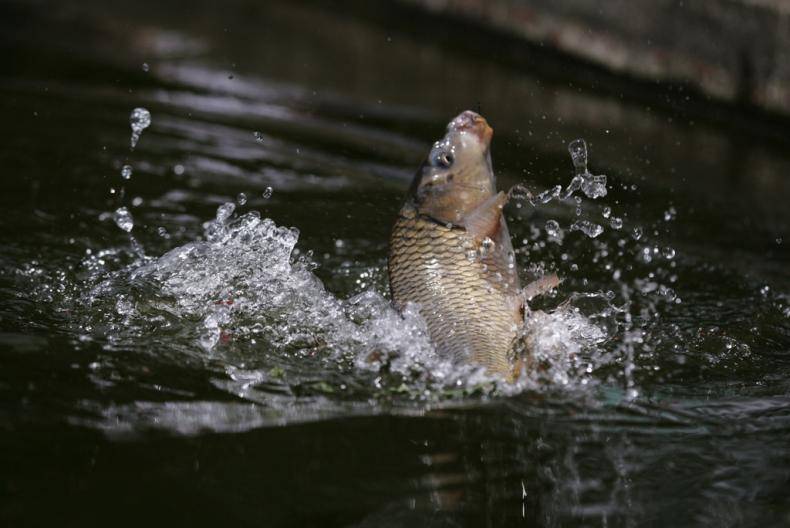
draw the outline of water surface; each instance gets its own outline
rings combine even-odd
[[[236,2],[219,11],[202,5],[139,3],[122,8],[10,2],[0,6],[5,63],[0,78],[2,189],[0,304],[0,517],[10,525],[178,522],[279,526],[502,526],[782,525],[790,520],[790,296],[788,237],[790,189],[788,145],[761,133],[759,123],[720,125],[718,116],[664,110],[601,90],[559,62],[560,76],[546,76],[411,31],[408,17],[385,23],[312,4]],[[387,304],[386,238],[413,172],[451,117],[467,107],[482,112],[495,129],[493,158],[501,189],[521,182],[548,200],[518,200],[507,211],[523,277],[555,270],[566,279],[556,295],[537,301],[528,329],[537,336],[539,357],[547,367],[513,386],[435,357],[416,313],[399,316]],[[607,175],[605,197],[568,188],[575,173],[567,145],[578,137],[587,140],[590,175]],[[130,117],[135,108],[147,108],[152,119],[132,151]]]

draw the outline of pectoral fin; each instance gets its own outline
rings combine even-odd
[[[503,207],[508,202],[508,197],[504,192],[500,192],[484,201],[462,219],[463,224],[469,234],[479,241],[489,238],[493,239],[496,235],[500,227],[500,221]]]
[[[523,290],[524,295],[528,301],[535,297],[546,293],[552,289],[557,287],[561,282],[555,272],[540,278],[527,285]]]

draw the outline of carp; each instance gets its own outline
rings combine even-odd
[[[472,362],[483,366],[488,372],[512,379],[520,372],[523,359],[515,352],[522,333],[528,298],[558,285],[557,275],[546,276],[522,290],[507,224],[502,212],[511,193],[497,192],[490,151],[493,130],[483,117],[472,111],[465,111],[451,121],[443,138],[435,143],[414,177],[405,202],[398,215],[390,237],[388,262],[389,284],[394,305],[401,310],[409,303],[416,303],[427,326],[429,337],[438,353],[459,362]]]

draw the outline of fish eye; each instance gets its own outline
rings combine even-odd
[[[446,151],[440,151],[434,156],[433,161],[434,166],[445,168],[449,168],[453,164],[454,160],[454,156],[452,152]]]

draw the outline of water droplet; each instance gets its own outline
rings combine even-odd
[[[572,179],[565,191],[563,198],[566,199],[573,195],[574,192],[580,189],[585,179],[580,175],[575,175]]]
[[[606,196],[607,192],[606,183],[607,185],[607,177],[604,175],[592,175],[586,172],[584,181],[582,185],[582,190],[588,198],[595,199]]]
[[[521,184],[516,184],[509,190],[508,194],[511,199],[518,200],[529,200],[533,198],[532,194],[525,185]]]
[[[609,218],[611,214],[611,208],[607,206],[603,208],[602,215],[605,218]]]
[[[128,165],[123,165],[122,169],[121,170],[121,177],[125,180],[129,180],[133,174],[133,170],[132,166],[127,164]]]
[[[134,222],[133,218],[131,214],[126,207],[119,207],[114,213],[113,218],[117,226],[123,230],[127,232],[131,232],[134,226]]]
[[[180,176],[184,174],[185,170],[184,166],[180,164],[178,164],[173,167],[173,170],[174,174]]]
[[[254,131],[253,134],[255,138],[257,141],[262,143],[264,139],[264,137],[262,133],[258,131]]]
[[[147,62],[142,64],[142,69],[144,72],[148,72],[150,68]]]
[[[216,215],[216,222],[225,222],[232,215],[235,210],[236,205],[231,202],[227,202],[218,207]]]
[[[670,247],[664,247],[661,252],[663,257],[669,260],[673,259],[674,258],[676,253],[674,249]]]
[[[133,109],[130,115],[130,125],[132,130],[131,141],[131,147],[134,148],[138,142],[141,134],[144,129],[150,126],[151,122],[151,114],[147,109],[140,107]]]
[[[138,207],[142,205],[143,203],[143,198],[138,196],[137,196],[132,199],[132,204],[134,207]]]
[[[635,240],[639,240],[642,236],[643,235],[643,231],[641,227],[638,226],[633,229],[633,231],[632,235]]]
[[[579,220],[571,225],[571,230],[577,230],[581,231],[586,235],[591,238],[595,238],[601,234],[604,229],[601,225],[585,220]]]
[[[663,285],[659,285],[659,293],[669,301],[673,301],[675,299],[676,295],[673,289]]]
[[[568,150],[571,156],[573,164],[577,171],[578,172],[585,172],[587,165],[587,149],[586,142],[582,139],[577,139],[570,142],[568,146]]]
[[[676,210],[672,205],[669,209],[664,212],[664,220],[668,222],[669,221],[674,220],[677,214]]]
[[[262,196],[264,199],[268,199],[272,197],[273,193],[273,188],[269,186],[268,185],[262,194]]]
[[[612,217],[610,221],[610,226],[614,229],[618,230],[622,228],[623,226],[623,221],[621,218],[617,217]]]
[[[490,253],[495,247],[495,242],[491,238],[487,237],[481,242],[480,251],[480,257],[484,257]]]
[[[237,196],[236,200],[239,206],[244,206],[247,202],[247,197],[245,193],[239,193]]]
[[[534,206],[541,204],[546,204],[554,198],[558,197],[562,191],[562,187],[558,185],[550,189],[548,189],[529,199],[530,203]]]
[[[558,236],[560,231],[560,227],[558,222],[554,220],[548,220],[545,225],[545,229],[548,235],[554,237]]]

